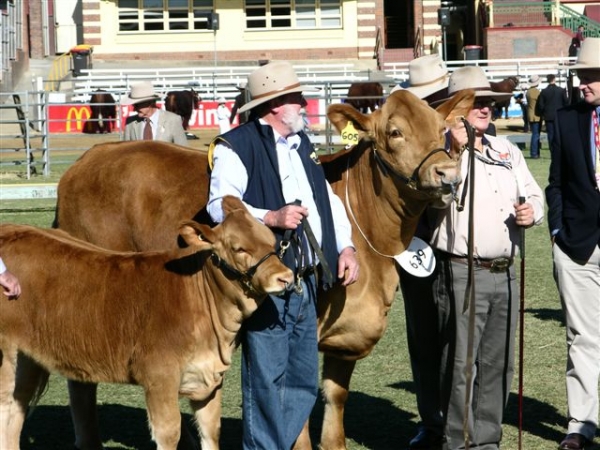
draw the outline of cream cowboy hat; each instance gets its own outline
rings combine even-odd
[[[154,93],[153,85],[149,82],[140,82],[142,83],[135,84],[131,86],[131,90],[127,97],[121,98],[121,104],[126,105],[132,105],[153,100],[157,100],[161,97]]]
[[[537,75],[533,75],[529,78],[528,83],[530,87],[536,87],[538,86],[540,82],[540,78],[539,75],[535,74]]]
[[[587,37],[580,46],[580,52],[575,64],[569,68],[575,70],[596,69],[600,69],[600,38]]]
[[[240,113],[247,111],[270,100],[289,93],[308,91],[316,91],[317,89],[309,86],[301,85],[293,68],[289,62],[281,61],[270,63],[260,67],[249,75],[246,87],[250,93],[252,100],[241,107],[238,111]]]
[[[394,92],[401,89],[406,89],[418,97],[423,99],[447,87],[449,80],[449,74],[445,63],[438,54],[422,56],[413,60],[408,64],[409,80],[393,88],[390,93]]]
[[[465,66],[467,67],[462,67],[453,72],[449,79],[448,90],[449,98],[461,90],[471,89],[475,91],[475,96],[490,98],[496,101],[501,101],[512,97],[512,93],[505,93],[492,91],[490,83],[486,76],[484,70],[477,66]]]

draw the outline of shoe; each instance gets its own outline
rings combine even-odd
[[[434,450],[441,450],[444,442],[443,436],[436,433],[428,429],[421,429],[418,433],[409,443],[409,449]]]
[[[587,441],[586,437],[581,434],[577,433],[570,433],[566,435],[566,436],[560,444],[558,448],[560,450],[583,450]]]
[[[530,156],[530,159],[539,159],[540,157],[540,155],[534,155]]]

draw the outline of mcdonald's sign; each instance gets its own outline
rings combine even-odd
[[[71,131],[72,122],[75,121],[76,129],[77,131],[81,131],[86,120],[90,119],[91,113],[89,107],[85,106],[79,106],[75,107],[71,107],[68,111],[66,119],[66,133]]]

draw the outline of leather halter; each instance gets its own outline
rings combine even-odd
[[[257,263],[244,272],[240,271],[232,266],[215,253],[211,253],[211,259],[216,266],[225,272],[229,272],[236,280],[241,282],[249,291],[257,292],[255,288],[252,286],[251,281],[259,266],[272,256],[277,256],[276,252],[272,251],[263,256]]]
[[[405,183],[411,189],[417,190],[417,185],[419,178],[419,172],[424,164],[429,158],[438,153],[441,152],[445,153],[449,158],[451,158],[444,148],[437,148],[430,151],[415,169],[410,177],[407,176],[399,172],[388,162],[380,156],[375,147],[373,149],[373,153],[375,160],[383,173],[387,176],[389,174],[393,177]]]

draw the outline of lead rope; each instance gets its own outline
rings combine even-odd
[[[468,267],[467,282],[464,299],[463,314],[469,309],[466,367],[466,394],[465,394],[463,431],[465,450],[469,450],[470,446],[469,431],[469,424],[473,379],[474,351],[473,351],[475,324],[475,306],[474,253],[474,210],[475,156],[475,131],[465,118],[461,118],[467,132],[468,140],[467,148],[469,152],[469,167],[468,176],[470,180],[469,193],[468,234]]]

